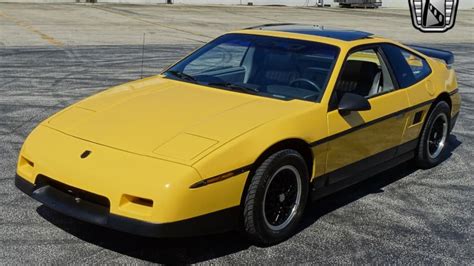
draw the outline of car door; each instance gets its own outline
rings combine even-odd
[[[331,103],[327,115],[329,139],[327,152],[326,171],[329,175],[329,184],[335,183],[356,173],[367,169],[371,166],[393,158],[396,152],[396,147],[400,144],[407,117],[401,112],[409,106],[408,98],[405,90],[399,90],[395,77],[379,46],[364,46],[350,52],[346,59],[331,97]],[[345,93],[352,93],[367,97],[372,109],[365,111],[353,111],[347,114],[341,114],[337,109],[338,102]]]
[[[417,144],[417,140],[430,107],[429,101],[433,99],[435,91],[433,85],[432,71],[425,59],[405,49],[395,45],[386,43],[381,45],[383,51],[392,66],[394,74],[398,81],[399,88],[402,88],[406,93],[411,106],[410,110],[405,114],[408,118],[401,143],[408,145],[403,145],[403,149],[398,152],[401,153],[411,148],[415,148]]]

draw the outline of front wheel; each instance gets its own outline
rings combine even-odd
[[[297,151],[289,149],[285,149],[274,154],[267,158],[257,169],[251,178],[249,187],[244,204],[244,224],[246,233],[251,239],[260,244],[267,245],[277,243],[291,236],[294,232],[302,216],[306,203],[308,195],[309,177],[307,166],[304,159]]]
[[[446,145],[449,134],[450,118],[450,106],[445,102],[440,100],[434,107],[428,117],[420,136],[418,147],[416,153],[415,161],[418,167],[425,169],[433,167],[442,161],[444,152],[446,151]]]

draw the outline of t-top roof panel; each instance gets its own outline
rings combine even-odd
[[[302,34],[319,36],[324,37],[332,38],[345,41],[352,41],[367,38],[373,35],[372,33],[354,30],[334,29],[327,29],[321,26],[313,25],[291,24],[264,24],[266,25],[255,26],[246,29],[260,30],[277,31]]]

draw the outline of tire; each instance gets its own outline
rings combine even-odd
[[[266,159],[256,170],[251,178],[250,182],[244,203],[244,214],[243,212],[245,234],[255,243],[262,245],[270,245],[278,243],[290,237],[295,231],[304,211],[308,197],[309,177],[308,169],[304,159],[297,151],[290,149],[286,149],[275,153]]]
[[[443,159],[446,151],[447,141],[449,135],[450,121],[450,106],[444,101],[439,101],[434,107],[430,113],[425,123],[421,133],[417,149],[415,155],[415,162],[418,167],[424,169],[432,168],[440,163]]]

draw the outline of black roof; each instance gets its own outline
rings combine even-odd
[[[366,32],[353,30],[335,29],[327,29],[321,26],[315,25],[292,24],[286,23],[282,23],[280,24],[267,24],[246,28],[247,29],[254,29],[273,31],[277,31],[318,36],[332,38],[345,41],[352,41],[367,38],[374,34]]]

